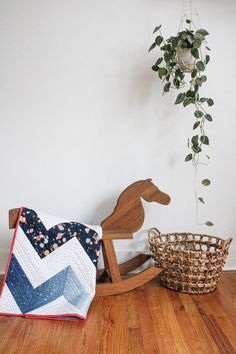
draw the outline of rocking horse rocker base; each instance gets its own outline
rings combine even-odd
[[[144,210],[142,205],[141,198],[148,202],[157,202],[166,205],[170,203],[170,197],[166,194],[162,192],[152,183],[151,179],[138,181],[132,184],[123,191],[118,199],[117,204],[112,214],[101,223],[103,230],[103,241],[102,245],[105,270],[98,272],[98,278],[104,277],[104,275],[108,275],[112,283],[97,284],[96,296],[100,296],[120,294],[134,289],[148,282],[159,274],[163,270],[155,267],[151,267],[127,279],[122,280],[122,275],[129,273],[144,264],[150,257],[150,255],[141,254],[128,261],[118,265],[113,243],[113,239],[133,239],[133,233],[137,232],[142,227],[144,220]]]
[[[124,280],[122,280],[122,276],[127,274],[131,272],[146,262],[150,257],[149,255],[141,254],[121,264],[118,264],[114,248],[113,241],[110,239],[106,240],[106,236],[110,236],[110,234],[104,234],[105,240],[103,237],[103,255],[104,259],[105,269],[98,271],[97,279],[98,281],[96,288],[96,296],[104,296],[120,294],[134,289],[146,283],[157,276],[161,271],[161,269],[154,267],[150,267],[143,271],[138,274]],[[111,283],[99,283],[99,280],[105,279],[107,278],[111,279]],[[121,234],[123,239],[132,238],[132,233],[130,237],[126,237],[130,235],[128,233],[124,234]],[[116,237],[116,234],[113,234],[114,238]]]
[[[142,205],[141,198],[148,202],[157,202],[166,205],[170,203],[170,197],[166,194],[160,191],[151,181],[150,179],[135,182],[128,187],[123,191],[118,199],[117,204],[112,214],[104,220],[101,224],[103,230],[102,247],[104,263],[104,269],[98,270],[97,277],[96,296],[104,296],[120,294],[134,289],[148,282],[159,274],[163,270],[152,266],[145,270],[126,279],[122,280],[122,276],[131,272],[146,262],[152,256],[141,254],[121,264],[118,264],[113,243],[113,239],[133,239],[133,233],[138,231],[142,227],[144,220],[144,210]],[[20,208],[9,210],[9,228],[15,228]],[[109,278],[110,282],[101,282]]]

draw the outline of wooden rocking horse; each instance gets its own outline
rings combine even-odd
[[[129,278],[122,280],[122,275],[126,275],[146,262],[152,256],[144,254],[141,254],[121,264],[118,264],[113,243],[113,239],[133,239],[133,233],[138,231],[143,225],[145,215],[141,200],[141,198],[148,202],[156,202],[165,205],[169,204],[170,198],[168,195],[162,192],[153,184],[151,179],[137,181],[124,190],[118,198],[116,207],[111,215],[102,221],[101,225],[103,230],[102,247],[105,268],[97,271],[97,277],[96,296],[102,296],[120,294],[136,288],[146,283],[158,275],[162,269],[151,267]],[[15,228],[20,208],[9,210],[9,229]],[[112,282],[102,282],[108,278]]]

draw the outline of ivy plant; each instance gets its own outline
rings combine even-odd
[[[190,150],[188,154],[185,158],[186,162],[191,161],[195,169],[195,182],[197,177],[197,169],[200,164],[207,165],[210,158],[207,154],[202,162],[202,157],[204,152],[204,148],[209,145],[209,139],[206,133],[207,124],[212,122],[212,115],[208,113],[208,108],[215,104],[213,99],[208,97],[202,97],[200,93],[202,87],[208,79],[205,73],[206,67],[211,59],[209,54],[210,48],[206,46],[206,37],[209,33],[204,29],[192,29],[193,26],[192,21],[187,19],[186,22],[186,27],[183,31],[178,32],[176,36],[172,36],[165,40],[161,31],[161,24],[154,29],[155,40],[149,49],[149,52],[157,48],[159,54],[155,63],[151,69],[158,74],[164,85],[163,90],[163,94],[167,93],[173,88],[182,91],[176,96],[175,104],[182,104],[183,108],[192,105],[194,113],[193,135],[191,139],[188,139],[188,147]],[[179,54],[185,50],[190,50],[193,64],[187,73],[179,63]],[[205,203],[203,197],[199,196],[196,188],[195,193],[196,200],[197,220],[198,225],[198,205]],[[202,186],[208,186],[212,183],[208,178],[202,180]],[[208,226],[213,226],[212,221],[206,221],[204,224]],[[187,82],[189,84],[185,90]]]

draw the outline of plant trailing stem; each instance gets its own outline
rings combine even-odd
[[[203,105],[213,106],[214,102],[211,98],[201,97],[199,93],[201,86],[206,82],[207,78],[204,74],[205,69],[210,59],[209,55],[203,56],[202,48],[205,44],[205,38],[208,34],[207,30],[201,29],[197,30],[191,19],[186,19],[188,29],[178,32],[176,36],[172,36],[165,40],[160,29],[161,25],[156,27],[153,33],[158,33],[154,43],[150,46],[149,52],[155,48],[159,48],[162,54],[156,61],[152,68],[157,73],[164,85],[163,94],[167,93],[173,88],[179,90],[186,85],[186,72],[191,74],[190,88],[184,92],[179,93],[174,104],[181,104],[185,107],[189,105],[194,105],[195,109],[194,115],[196,119],[193,128],[195,134],[191,139],[191,152],[186,156],[185,161],[192,161],[195,171],[194,184],[196,211],[196,221],[198,225],[203,225],[212,226],[213,224],[210,220],[203,223],[199,223],[198,218],[199,211],[198,210],[199,203],[205,204],[204,198],[198,196],[197,179],[199,165],[207,166],[209,163],[209,157],[207,154],[208,163],[204,162],[200,159],[203,149],[209,145],[209,139],[206,134],[205,127],[207,123],[212,121],[212,117]],[[186,64],[181,57],[181,53],[191,53],[195,60]],[[204,179],[201,184],[207,187],[211,183],[209,179]],[[207,46],[206,50],[210,50]]]

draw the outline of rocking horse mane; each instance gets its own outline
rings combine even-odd
[[[154,201],[165,205],[170,202],[170,197],[166,194],[162,192],[155,186],[150,178],[149,179],[136,181],[125,189],[120,195],[117,201],[117,203],[112,214],[102,221],[101,225],[104,230],[125,230],[129,231],[133,233],[137,231],[142,227],[144,220],[144,210],[141,199],[142,198],[147,201],[150,202]]]

